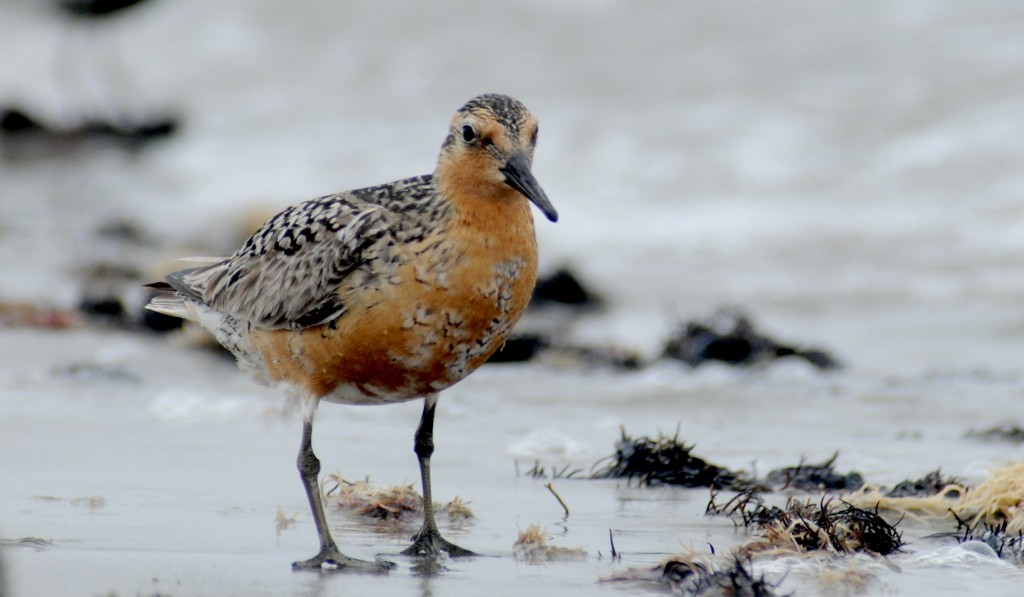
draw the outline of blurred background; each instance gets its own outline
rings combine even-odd
[[[639,433],[670,432],[675,424],[711,458],[733,467],[791,464],[802,456],[824,459],[837,450],[869,480],[890,483],[937,468],[976,481],[994,464],[1024,456],[1023,445],[966,441],[968,430],[1019,420],[1024,377],[1024,4],[1010,0],[951,0],[769,3],[594,0],[421,2],[218,0],[4,0],[0,8],[0,310],[8,329],[0,329],[0,441],[3,445],[0,522],[9,536],[57,537],[47,556],[126,594],[145,592],[157,558],[137,532],[153,522],[129,504],[164,503],[162,537],[187,555],[198,537],[229,554],[271,519],[275,503],[291,513],[305,511],[292,468],[298,424],[265,422],[281,396],[250,384],[228,364],[160,338],[75,323],[82,307],[140,317],[144,282],[159,279],[179,256],[229,254],[274,211],[301,200],[432,171],[452,113],[481,92],[504,92],[524,102],[541,120],[534,172],[562,216],[557,224],[537,220],[543,275],[567,267],[606,307],[545,321],[563,342],[633,351],[653,359],[680,321],[705,317],[724,307],[742,310],[773,337],[829,350],[845,368],[825,375],[801,362],[751,372],[672,365],[629,375],[545,364],[487,368],[446,393],[440,407],[435,490],[464,492],[484,514],[472,538],[493,551],[507,550],[512,531],[485,525],[510,522],[509,508],[530,523],[550,494],[519,486],[515,501],[506,497],[513,458],[590,463],[609,451],[623,424]],[[419,406],[323,411],[320,442],[328,471],[357,444],[365,449],[339,466],[393,482],[416,477],[409,446]],[[599,512],[571,527],[603,550],[611,519],[651,533],[646,554],[675,548],[677,535],[702,538],[705,527],[679,531],[644,510],[649,499],[666,513],[679,506],[676,494],[618,501],[621,489],[597,485],[608,491],[573,503]],[[283,594],[296,582],[276,566],[308,548],[310,528],[273,542],[247,541],[268,566],[242,573]],[[47,559],[18,551],[5,569],[31,595],[68,585]],[[58,494],[70,499],[95,491],[107,498],[103,521],[31,497]],[[224,594],[220,573],[198,557],[181,564],[180,579],[199,571],[207,594]],[[115,585],[89,559],[113,552],[142,562],[117,569]],[[25,459],[9,448],[46,435],[52,447]],[[583,595],[597,573],[582,567],[568,576]],[[972,567],[955,594],[990,575]],[[243,500],[234,520],[220,513],[224,500]],[[914,559],[900,582],[916,586]],[[127,465],[117,459],[126,445],[135,450]],[[487,442],[460,430],[486,430]],[[38,332],[70,324],[74,332]],[[730,526],[716,541],[736,540]]]
[[[807,329],[858,359],[913,359],[902,342],[961,361],[1014,363],[1023,334],[1024,256],[1024,36],[1020,35],[1021,8],[1015,2],[870,2],[831,7],[808,1],[753,8],[745,3],[522,2],[505,9],[491,3],[311,3],[298,10],[278,2],[153,0],[90,18],[48,2],[8,0],[2,10],[0,106],[22,112],[47,129],[3,131],[0,299],[76,304],[87,266],[124,259],[153,276],[176,251],[229,253],[261,218],[295,201],[431,171],[451,113],[472,95],[493,91],[514,95],[531,107],[544,125],[534,169],[564,218],[538,227],[545,268],[569,265],[610,300],[614,313],[573,331],[589,340],[624,342],[645,350],[659,343],[667,321],[727,304],[741,306],[801,335]],[[159,253],[118,252],[110,234],[126,227]]]
[[[153,276],[179,251],[229,253],[264,216],[298,200],[431,171],[451,113],[472,95],[495,90],[521,99],[538,115],[543,127],[534,170],[564,217],[557,225],[538,224],[545,268],[568,265],[608,298],[613,312],[572,332],[588,340],[622,342],[648,351],[661,341],[667,321],[735,304],[799,334],[809,331],[866,364],[932,358],[1013,365],[1021,353],[1024,241],[1024,42],[1019,23],[1024,10],[1013,2],[867,2],[835,7],[807,1],[755,8],[743,3],[528,1],[504,8],[492,3],[312,3],[297,9],[272,1],[151,0],[105,14],[83,16],[80,6],[105,2],[8,0],[2,9],[0,106],[25,113],[48,131],[6,129],[3,134],[0,299],[76,304],[88,266],[122,260]],[[110,240],[127,229],[157,254]]]

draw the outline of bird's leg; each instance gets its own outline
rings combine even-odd
[[[436,524],[431,492],[430,469],[430,458],[434,450],[433,435],[434,414],[438,396],[432,394],[424,398],[424,410],[415,437],[414,450],[418,458],[422,481],[424,520],[421,530],[412,538],[413,544],[403,551],[401,555],[418,556],[435,556],[445,551],[450,557],[473,556],[478,554],[449,542],[441,536]]]
[[[320,552],[309,560],[293,562],[293,569],[339,569],[369,572],[385,572],[396,566],[392,562],[376,561],[372,562],[354,559],[341,553],[333,539],[329,530],[323,508],[318,477],[320,470],[320,463],[313,450],[311,442],[312,428],[312,416],[304,417],[302,441],[297,460],[297,465],[310,505],[320,543]]]

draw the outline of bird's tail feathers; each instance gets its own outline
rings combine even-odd
[[[180,296],[174,295],[169,295],[165,296],[157,296],[152,298],[145,308],[155,312],[174,317],[191,320],[194,316],[186,306],[185,302]]]

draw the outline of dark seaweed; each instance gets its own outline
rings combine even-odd
[[[954,477],[943,477],[940,468],[917,480],[906,480],[899,483],[891,490],[885,494],[889,497],[928,497],[940,493],[943,489],[949,485],[962,485],[962,481]]]
[[[775,591],[777,585],[767,582],[763,575],[755,577],[749,564],[736,557],[729,568],[711,571],[701,564],[671,560],[664,565],[662,579],[672,587],[674,593],[699,597],[774,597],[778,595]]]
[[[963,543],[971,541],[979,541],[991,547],[1000,558],[1019,566],[1024,564],[1024,532],[1019,531],[1015,535],[1007,533],[1008,520],[996,525],[986,524],[982,522],[973,525],[963,520],[953,512],[958,524],[956,533],[958,542]]]
[[[823,517],[829,517],[833,528],[838,523],[843,523],[847,532],[860,547],[853,547],[857,551],[865,550],[883,555],[888,555],[900,550],[904,543],[901,534],[875,511],[864,510],[844,502],[845,508],[837,510],[831,510],[829,514],[824,513],[829,508],[823,508]],[[833,539],[843,542],[845,538],[840,536]],[[849,542],[843,547],[850,548]]]
[[[863,477],[857,472],[842,474],[836,472],[833,465],[839,453],[836,453],[828,460],[820,464],[805,464],[802,460],[797,466],[778,469],[769,472],[766,478],[766,483],[778,489],[785,489],[794,488],[809,491],[829,490],[834,491],[854,491],[864,485]]]
[[[1013,443],[1024,443],[1024,428],[1012,423],[1006,423],[1001,425],[997,425],[981,431],[972,430],[967,433],[967,437],[991,441],[999,441]]]
[[[862,509],[841,501],[842,507],[834,506],[833,501],[823,498],[821,502],[803,501],[788,498],[784,507],[766,506],[762,497],[752,492],[742,492],[723,504],[716,503],[717,493],[713,494],[706,508],[706,514],[731,516],[745,527],[762,529],[771,526],[787,530],[796,544],[806,551],[824,550],[830,547],[841,553],[864,551],[887,555],[898,551],[905,545],[899,532],[876,512]],[[818,532],[814,527],[820,528],[824,534]]]
[[[800,358],[823,370],[839,368],[839,361],[826,351],[814,348],[806,349],[784,344],[758,332],[746,315],[733,311],[722,311],[703,321],[692,321],[680,324],[671,335],[662,352],[662,357],[682,361],[694,367],[711,360],[739,366],[744,366],[790,356]]]
[[[691,487],[729,487],[740,478],[737,474],[724,468],[707,462],[691,453],[694,446],[681,443],[676,436],[671,438],[661,435],[656,439],[645,437],[634,438],[627,435],[623,428],[621,438],[616,445],[616,453],[606,459],[611,461],[601,469],[592,474],[592,478],[626,478],[638,481],[641,485],[664,484]]]
[[[583,285],[575,274],[566,268],[561,268],[548,277],[538,279],[530,303],[531,307],[547,304],[559,304],[582,308],[592,308],[601,306],[604,302],[600,297]]]

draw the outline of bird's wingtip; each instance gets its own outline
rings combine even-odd
[[[164,297],[155,297],[145,305],[145,309],[166,315],[183,319],[189,319],[189,313],[184,301],[178,296],[168,296]]]

